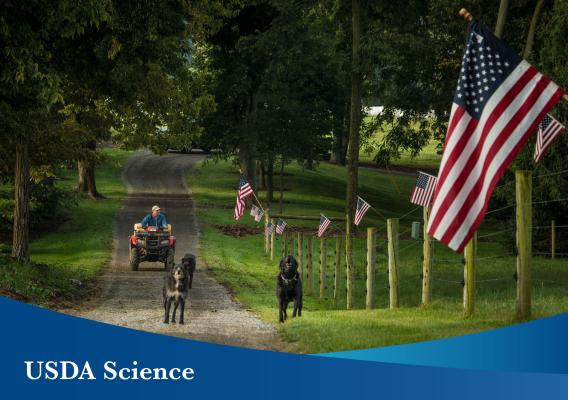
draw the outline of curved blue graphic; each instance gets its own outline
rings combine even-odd
[[[308,355],[287,354],[210,344],[148,333],[77,318],[0,297],[0,309],[2,313],[0,364],[0,383],[6,398],[37,398],[56,399],[73,398],[90,399],[113,398],[146,399],[177,395],[181,398],[234,399],[304,399],[394,398],[485,399],[513,397],[517,399],[542,398],[565,398],[568,376],[560,374],[491,371],[411,365]],[[31,380],[27,378],[25,361],[72,361],[81,366],[88,361],[96,380]],[[131,368],[136,360],[138,368],[192,368],[195,374],[193,380],[104,380],[103,364],[111,360],[119,367]],[[538,325],[525,324],[514,327],[512,333],[536,326],[533,335],[540,336]],[[556,366],[561,366],[560,358],[546,360]],[[520,354],[530,349],[518,348],[518,359],[524,359]],[[547,324],[566,320],[561,318],[546,320]],[[481,341],[472,347],[472,351],[478,351]],[[506,336],[508,331],[504,329],[496,334]],[[467,337],[463,337],[463,346],[468,346]],[[553,339],[560,338],[560,332]]]

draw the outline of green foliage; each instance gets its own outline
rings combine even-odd
[[[555,219],[558,226],[568,224],[567,212],[568,212],[568,174],[566,170],[566,160],[568,156],[568,137],[564,134],[560,136],[538,164],[533,159],[536,137],[536,131],[513,163],[511,169],[503,178],[500,186],[496,191],[496,197],[500,206],[511,202],[515,195],[514,175],[512,169],[522,169],[532,171],[533,175],[533,201],[540,203],[533,206],[533,216],[535,221],[542,221],[542,225],[549,225],[551,219]],[[561,87],[568,88],[568,72],[566,68],[568,60],[568,50],[566,46],[566,35],[568,31],[568,21],[565,17],[568,10],[568,4],[564,1],[550,2],[541,17],[537,34],[531,62]],[[568,122],[568,103],[561,99],[551,112],[565,126]],[[541,249],[548,244],[548,235],[547,230],[535,230],[534,242],[540,245]],[[567,247],[564,242],[562,246]]]
[[[30,263],[16,263],[8,258],[9,247],[0,244],[0,294],[35,303],[51,306],[63,306],[67,303],[86,296],[93,287],[93,280],[110,258],[112,247],[112,222],[120,208],[121,198],[125,196],[126,192],[121,179],[121,170],[124,163],[131,153],[114,149],[104,149],[105,160],[97,171],[97,180],[101,189],[107,196],[106,200],[98,201],[85,197],[78,198],[77,204],[55,214],[60,214],[64,210],[65,219],[59,218],[42,231],[33,230],[35,238],[31,241],[32,259]],[[72,193],[76,179],[75,169],[60,174],[61,179],[54,182],[56,190],[65,193]]]

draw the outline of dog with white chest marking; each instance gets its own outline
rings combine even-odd
[[[287,319],[287,308],[289,303],[293,301],[293,312],[292,317],[301,316],[303,305],[303,293],[301,276],[298,270],[298,264],[296,260],[291,254],[282,258],[279,264],[280,273],[277,277],[277,288],[276,292],[279,306],[279,322],[282,323]]]
[[[164,321],[167,325],[170,321],[170,313],[172,302],[174,305],[171,322],[176,324],[176,312],[179,305],[180,311],[179,320],[179,324],[184,324],[184,315],[185,303],[189,296],[190,274],[184,264],[178,264],[166,271],[166,274],[164,278],[163,295],[163,302],[165,314]],[[192,276],[193,271],[191,273]]]

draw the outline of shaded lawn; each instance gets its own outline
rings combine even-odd
[[[0,259],[0,286],[6,293],[15,297],[21,296],[29,302],[53,304],[80,296],[85,286],[83,281],[89,281],[97,275],[110,258],[112,249],[112,222],[120,207],[120,200],[125,196],[126,191],[121,179],[122,165],[132,153],[116,149],[104,149],[107,160],[96,169],[97,188],[106,198],[102,200],[93,200],[85,196],[80,196],[77,206],[66,211],[65,216],[60,225],[54,225],[51,232],[46,232],[30,243],[31,263],[19,265],[11,261],[5,256]],[[57,184],[67,190],[73,190],[77,180],[76,170],[64,170],[59,174],[62,180]]]

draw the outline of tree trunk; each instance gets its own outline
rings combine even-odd
[[[496,25],[494,34],[499,38],[502,38],[504,33],[504,29],[508,15],[510,0],[500,0],[500,3]]]
[[[264,161],[261,161],[259,165],[260,182],[260,186],[262,190],[266,190],[267,189],[266,178],[266,165]]]
[[[251,132],[251,127],[255,122],[257,106],[257,96],[255,91],[248,97],[244,119],[244,127],[239,145],[239,159],[241,172],[247,179],[254,190],[257,190],[256,162],[253,149],[254,138]]]
[[[256,163],[254,158],[251,154],[250,145],[246,139],[241,141],[239,148],[239,161],[241,173],[246,177],[253,189],[253,190],[257,190],[256,179]]]
[[[29,144],[27,138],[23,135],[19,135],[16,142],[15,167],[15,194],[14,192],[15,201],[13,227],[13,243],[11,256],[19,261],[29,261],[29,213],[30,179]]]
[[[334,140],[332,156],[330,161],[338,165],[346,165],[346,156],[348,144],[349,130],[347,114],[349,113],[349,103],[347,100],[345,107],[345,109],[337,119],[334,128]]]
[[[279,213],[282,214],[283,212],[283,197],[284,181],[284,177],[283,179],[284,173],[284,166],[285,162],[283,154],[282,156],[281,166],[280,173],[280,194],[279,209]]]
[[[536,28],[538,24],[538,21],[542,13],[543,7],[546,0],[539,0],[536,6],[532,17],[528,34],[523,54],[523,59],[528,60],[532,52],[533,45],[536,32]]]
[[[273,155],[269,155],[268,159],[267,168],[267,174],[266,172],[267,177],[266,181],[267,185],[266,184],[267,196],[266,194],[267,201],[269,205],[273,202],[274,198],[274,157]]]
[[[349,137],[347,171],[348,172],[347,181],[346,216],[346,251],[347,273],[347,309],[353,308],[353,284],[354,272],[353,241],[354,219],[357,190],[358,178],[359,136],[361,104],[361,85],[360,62],[360,15],[359,0],[352,0],[352,53],[351,91],[350,128]]]
[[[92,198],[97,200],[105,197],[98,192],[96,185],[95,172],[95,163],[92,156],[78,161],[78,190],[81,192],[86,193]],[[92,141],[87,144],[88,149],[93,155],[96,151],[96,141]]]

